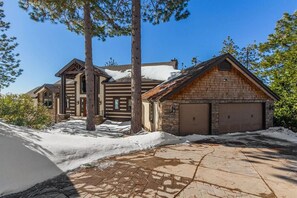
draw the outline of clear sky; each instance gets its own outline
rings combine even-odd
[[[222,46],[222,42],[229,34],[239,46],[243,46],[254,41],[261,42],[265,41],[270,33],[273,33],[276,21],[280,19],[285,12],[293,13],[297,7],[297,0],[190,0],[188,9],[192,13],[188,19],[178,22],[173,21],[156,26],[145,23],[142,27],[142,57],[143,62],[153,62],[168,61],[175,58],[189,66],[192,57],[196,56],[202,61],[207,59],[218,53]],[[8,35],[16,36],[19,44],[17,50],[20,54],[21,64],[21,68],[25,70],[22,75],[8,88],[2,90],[2,93],[24,93],[37,86],[46,83],[54,83],[57,79],[54,75],[56,72],[74,58],[78,58],[84,60],[84,42],[83,37],[67,30],[65,26],[52,24],[50,22],[40,23],[32,21],[27,13],[19,8],[16,0],[4,0],[4,7],[7,21],[11,22],[11,28]],[[125,64],[131,62],[131,37],[115,37],[103,42],[96,39],[93,40],[93,62],[97,65],[104,65],[110,57],[114,58],[118,64]]]

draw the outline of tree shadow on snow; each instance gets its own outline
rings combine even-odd
[[[3,136],[8,137],[15,139],[19,141],[25,146],[44,155],[48,154],[50,155],[54,154],[52,152],[38,144],[33,142],[34,141],[38,142],[42,140],[42,138],[38,135],[38,131],[36,130],[25,127],[16,126],[2,123],[0,123],[0,139],[2,135]]]
[[[104,137],[115,138],[122,137],[130,133],[130,127],[131,123],[129,122],[118,122],[107,120],[103,123],[99,125],[96,126],[96,130],[94,131],[87,131],[86,128],[86,124],[84,120],[69,120],[71,121],[61,122],[56,124],[48,129],[49,132],[54,131],[59,131],[65,133],[67,133],[73,135],[81,135],[89,137]]]
[[[39,183],[32,187],[24,191],[17,193],[4,196],[1,198],[39,198],[44,197],[42,198],[53,197],[62,197],[60,198],[67,197],[80,197],[80,195],[74,185],[70,179],[67,175],[67,174],[64,173],[52,179],[50,179],[41,183]]]
[[[42,197],[50,197],[49,194],[56,195],[63,193],[65,195],[67,193],[75,196],[77,193],[71,181],[63,171],[57,167],[54,163],[45,156],[27,147],[34,147],[40,150],[40,148],[27,142],[20,136],[16,137],[15,133],[9,133],[3,132],[3,128],[0,129],[0,160],[1,158],[0,167],[0,197],[6,195],[3,197],[40,197],[41,194],[46,195]],[[58,188],[48,188],[51,180],[44,182],[43,181],[54,178],[60,178],[61,181]],[[10,193],[27,190],[26,191],[15,194]],[[63,188],[67,185],[67,189]],[[31,189],[25,190],[29,187]],[[30,144],[29,146],[24,144]],[[40,182],[44,183],[38,184]]]

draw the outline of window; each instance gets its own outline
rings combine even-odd
[[[43,105],[50,109],[53,108],[53,96],[51,92],[47,91],[45,93],[44,91],[43,98]]]
[[[131,111],[132,107],[132,103],[131,99],[127,99],[127,110],[130,111]]]
[[[70,107],[70,98],[67,98],[66,103],[66,108],[69,109]]]
[[[85,94],[86,92],[86,79],[85,75],[81,75],[80,82],[80,92],[81,94]]]
[[[120,109],[119,106],[119,99],[114,99],[114,110],[119,110]]]

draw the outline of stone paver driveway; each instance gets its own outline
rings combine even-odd
[[[127,155],[115,157],[100,161],[91,167],[87,168],[81,168],[75,171],[38,185],[20,194],[8,196],[9,197],[98,197],[269,197],[297,197],[297,157],[295,153],[294,147],[279,148],[267,147],[261,147],[209,143],[202,143],[173,145]]]

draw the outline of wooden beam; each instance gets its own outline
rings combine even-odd
[[[70,75],[75,74],[84,73],[84,70],[80,70],[82,71],[68,71],[64,72],[64,75]]]
[[[60,96],[60,114],[66,114],[66,104],[67,106],[66,101],[66,79],[65,75],[62,75],[61,78]]]

